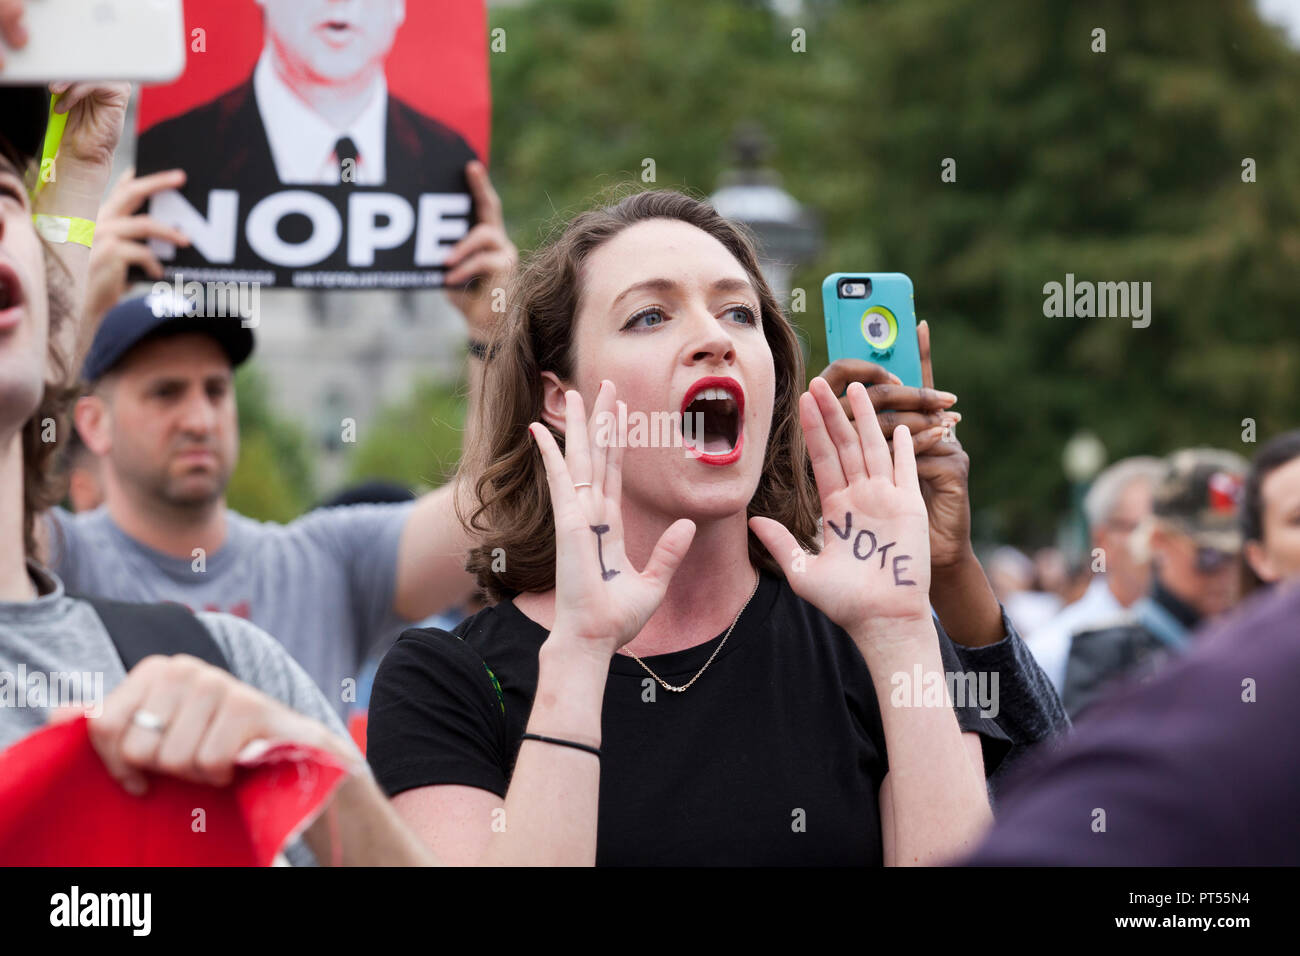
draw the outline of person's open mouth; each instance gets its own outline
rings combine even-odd
[[[8,265],[0,263],[0,333],[16,327],[21,321],[25,296],[22,283],[16,271]]]
[[[705,464],[720,466],[732,464],[739,459],[743,446],[744,391],[734,378],[711,376],[701,379],[692,384],[684,397],[681,408],[683,439],[690,454]]]

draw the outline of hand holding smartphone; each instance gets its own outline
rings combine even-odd
[[[822,291],[829,358],[831,362],[844,358],[862,359],[880,366],[897,376],[905,386],[921,388],[923,381],[912,281],[907,275],[900,273],[833,273],[823,280]]]

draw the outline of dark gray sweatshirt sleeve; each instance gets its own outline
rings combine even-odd
[[[962,668],[968,671],[998,673],[998,723],[1016,745],[1029,745],[1068,730],[1070,721],[1052,684],[1040,667],[1003,609],[1002,616],[1005,638],[995,644],[972,648],[953,641]]]
[[[989,674],[989,681],[996,675],[996,722],[1014,744],[1010,751],[989,779],[991,789],[995,791],[1008,772],[1035,745],[1070,730],[1070,721],[1053,686],[1002,608],[1004,639],[996,643],[980,647],[969,647],[953,641],[953,645],[962,668],[968,672]]]

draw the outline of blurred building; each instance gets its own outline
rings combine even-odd
[[[316,456],[318,486],[331,488],[342,479],[350,446],[343,441],[345,418],[354,421],[357,442],[364,438],[366,426],[384,406],[405,402],[421,379],[454,380],[464,367],[466,334],[462,317],[442,293],[432,290],[392,292],[385,291],[305,292],[294,290],[263,290],[255,360],[277,413],[298,423],[310,436]]]

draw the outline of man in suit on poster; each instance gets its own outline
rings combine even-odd
[[[261,183],[268,192],[278,186],[352,184],[363,186],[385,186],[407,194],[463,190],[465,164],[476,155],[457,133],[389,95],[383,66],[405,17],[405,0],[258,0],[264,14],[265,46],[250,77],[232,91],[148,130],[141,135],[141,150],[167,156],[167,163],[185,169],[191,184],[202,189],[241,187]]]

